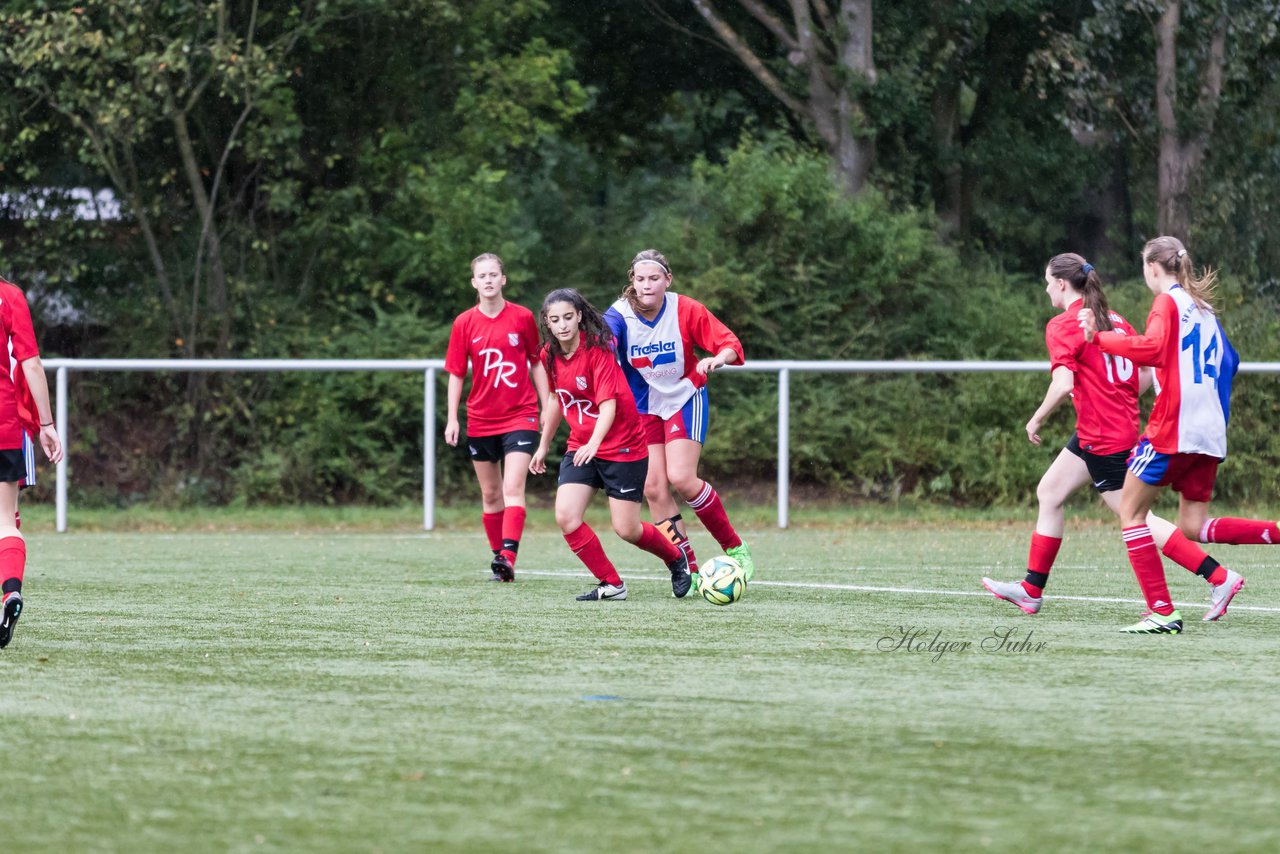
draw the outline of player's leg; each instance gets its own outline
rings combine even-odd
[[[502,492],[503,507],[500,537],[500,551],[494,558],[490,568],[504,581],[514,581],[514,569],[527,512],[525,493],[529,463],[533,455],[527,449],[535,444],[538,437],[535,431],[514,431],[503,435]]]
[[[1185,538],[1188,531],[1197,532],[1209,527],[1209,506],[1219,461],[1215,458],[1202,455],[1192,455],[1186,468],[1180,471],[1173,481],[1173,487],[1180,495],[1177,538]],[[1214,621],[1223,616],[1232,600],[1245,584],[1244,577],[1209,558],[1199,572],[1212,586],[1209,606],[1202,621]]]
[[[727,555],[740,563],[749,582],[754,577],[754,564],[750,549],[742,540],[729,520],[719,495],[711,485],[698,476],[698,465],[707,430],[707,397],[705,386],[689,400],[667,428],[668,440],[666,450],[668,479]],[[681,438],[671,438],[679,434]]]
[[[466,437],[473,467],[481,492],[483,526],[493,557],[497,557],[501,551],[503,518],[502,475],[499,465],[501,454],[500,437]],[[500,575],[494,570],[491,581],[502,581]]]
[[[1159,552],[1147,523],[1148,515],[1160,493],[1170,456],[1157,453],[1144,439],[1136,450],[1120,496],[1119,515],[1128,556],[1148,608],[1151,613],[1138,623],[1121,630],[1130,633],[1179,633],[1182,628],[1181,615],[1173,608]]]
[[[649,460],[627,461],[597,461],[597,467],[601,474],[609,501],[612,522],[616,535],[661,559],[671,574],[673,595],[683,599],[692,584],[684,552],[653,525],[641,519],[637,485],[645,483]]]
[[[567,453],[561,463],[555,510],[556,520],[569,547],[599,582],[595,588],[577,597],[581,601],[590,601],[614,599],[623,600],[627,598],[626,588],[616,569],[605,553],[598,537],[584,519],[585,510],[594,494],[602,485],[594,465],[574,466],[571,454]]]
[[[18,504],[19,483],[16,479],[0,482],[0,648],[7,646],[11,640],[15,626],[23,608],[22,585],[26,559],[25,540],[15,524]],[[13,463],[13,459],[2,459],[11,455],[15,459],[21,460],[21,450],[0,452],[0,468],[5,468],[7,463]]]
[[[664,437],[666,424],[663,420],[651,415],[643,415],[642,419],[648,443],[649,463],[645,487],[645,495],[653,524],[685,554],[690,572],[696,575],[698,566],[695,554],[666,473],[666,441]]]
[[[1043,475],[1037,487],[1038,517],[1031,539],[1025,579],[1020,582],[1003,582],[984,577],[982,583],[996,597],[1013,603],[1026,613],[1035,614],[1040,610],[1043,600],[1043,589],[1047,584],[1049,574],[1062,541],[1065,523],[1065,501],[1079,488],[1090,482],[1090,473],[1084,460],[1068,446],[1062,450]]]

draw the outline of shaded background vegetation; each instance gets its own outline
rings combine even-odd
[[[846,4],[874,7],[874,75],[834,73],[860,107],[855,132],[875,149],[865,184],[850,193],[814,125],[765,89],[687,0],[588,3],[565,0],[317,0],[289,3],[90,0],[74,7],[34,0],[0,0],[0,273],[28,289],[46,356],[163,357],[442,357],[451,318],[473,303],[467,261],[484,250],[505,257],[509,298],[533,307],[550,287],[575,285],[600,305],[616,297],[634,252],[656,245],[673,261],[677,289],[705,302],[745,339],[749,359],[1042,359],[1043,263],[1058,251],[1084,252],[1114,285],[1113,302],[1140,326],[1150,299],[1137,278],[1136,252],[1161,222],[1155,44],[1170,3],[1001,0]],[[413,499],[421,479],[421,379],[410,375],[73,375],[73,483],[78,502],[396,502]],[[906,495],[966,503],[1029,501],[1051,450],[1029,447],[1021,427],[1044,391],[1043,376],[828,376],[793,377],[793,479],[831,497],[893,500]],[[1190,210],[1193,256],[1222,269],[1224,320],[1245,360],[1275,360],[1280,146],[1280,75],[1275,3],[1181,3],[1179,139],[1206,141]],[[742,486],[773,481],[777,385],[769,375],[732,374],[716,380],[707,473]],[[1273,423],[1280,400],[1276,379],[1241,379],[1221,493],[1243,501],[1275,496]],[[805,68],[742,4],[713,4],[790,93],[808,98]],[[1210,114],[1192,97],[1219,28],[1225,33],[1221,93]],[[441,445],[442,484],[465,493],[473,487],[465,459]],[[86,210],[79,190],[109,191],[119,209]]]

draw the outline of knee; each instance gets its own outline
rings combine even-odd
[[[687,502],[694,500],[702,489],[703,483],[696,475],[682,475],[671,479],[671,483],[683,499]]]
[[[1178,529],[1182,532],[1185,537],[1193,542],[1198,542],[1200,538],[1201,527],[1193,520],[1184,520],[1180,519],[1178,523]]]
[[[627,542],[633,544],[639,542],[643,533],[643,528],[642,523],[638,520],[633,521],[615,521],[613,525],[615,533],[622,539]]]
[[[1060,509],[1064,503],[1064,499],[1053,486],[1053,485],[1042,480],[1038,485],[1036,493],[1038,503],[1042,509]]]
[[[508,489],[503,492],[502,500],[505,507],[525,507],[525,495],[523,489],[512,490]]]
[[[557,508],[555,516],[557,524],[561,530],[563,534],[567,535],[572,533],[578,529],[583,523],[582,517],[575,513]]]

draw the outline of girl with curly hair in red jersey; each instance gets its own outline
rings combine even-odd
[[[1051,258],[1043,275],[1050,303],[1061,312],[1046,325],[1045,338],[1051,365],[1051,382],[1043,401],[1026,425],[1027,438],[1035,445],[1041,445],[1040,429],[1045,419],[1069,397],[1077,413],[1076,430],[1045,473],[1037,489],[1039,514],[1031,540],[1026,578],[1020,582],[1003,582],[983,577],[982,584],[998,598],[1009,601],[1030,615],[1039,612],[1043,602],[1043,592],[1063,538],[1066,499],[1090,482],[1111,511],[1119,513],[1128,457],[1139,435],[1139,394],[1151,385],[1151,368],[1138,368],[1127,358],[1112,356],[1086,343],[1076,315],[1081,307],[1088,307],[1106,328],[1130,337],[1136,332],[1123,317],[1109,309],[1096,269],[1077,253],[1064,253]],[[1168,557],[1212,584],[1211,607],[1224,611],[1237,575],[1228,570],[1219,578],[1220,566],[1171,523],[1150,513],[1146,520],[1155,541]]]
[[[504,299],[502,291],[506,281],[503,264],[497,254],[485,253],[472,260],[472,286],[478,293],[477,305],[459,315],[453,323],[445,363],[448,380],[445,442],[453,447],[460,438],[459,412],[464,378],[470,363],[472,381],[467,403],[467,445],[481,491],[483,525],[492,553],[490,581],[514,582],[514,569],[526,516],[525,487],[529,463],[538,435],[538,402],[546,397],[548,388],[545,370],[537,358],[538,330],[532,311]]]
[[[683,598],[692,586],[687,559],[681,550],[652,525],[641,521],[640,509],[649,461],[645,439],[634,401],[616,361],[611,334],[597,310],[578,291],[566,288],[553,291],[545,298],[540,316],[546,340],[542,354],[552,391],[546,402],[541,440],[529,467],[534,474],[544,474],[549,447],[563,419],[571,428],[566,451],[561,463],[556,496],[556,519],[570,548],[598,580],[598,586],[576,598],[581,601],[625,600],[628,594],[625,584],[603,550],[598,537],[584,519],[585,510],[596,491],[603,488],[608,496],[612,525],[619,537],[660,558],[669,569],[674,597]]]

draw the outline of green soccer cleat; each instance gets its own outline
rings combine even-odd
[[[1121,633],[1140,634],[1180,634],[1184,625],[1179,611],[1175,610],[1170,614],[1166,616],[1154,612],[1147,615],[1142,620],[1135,624],[1121,629]]]
[[[735,560],[744,571],[745,577],[748,583],[752,580],[754,573],[754,565],[750,549],[743,541],[739,546],[726,549],[726,555]]]

